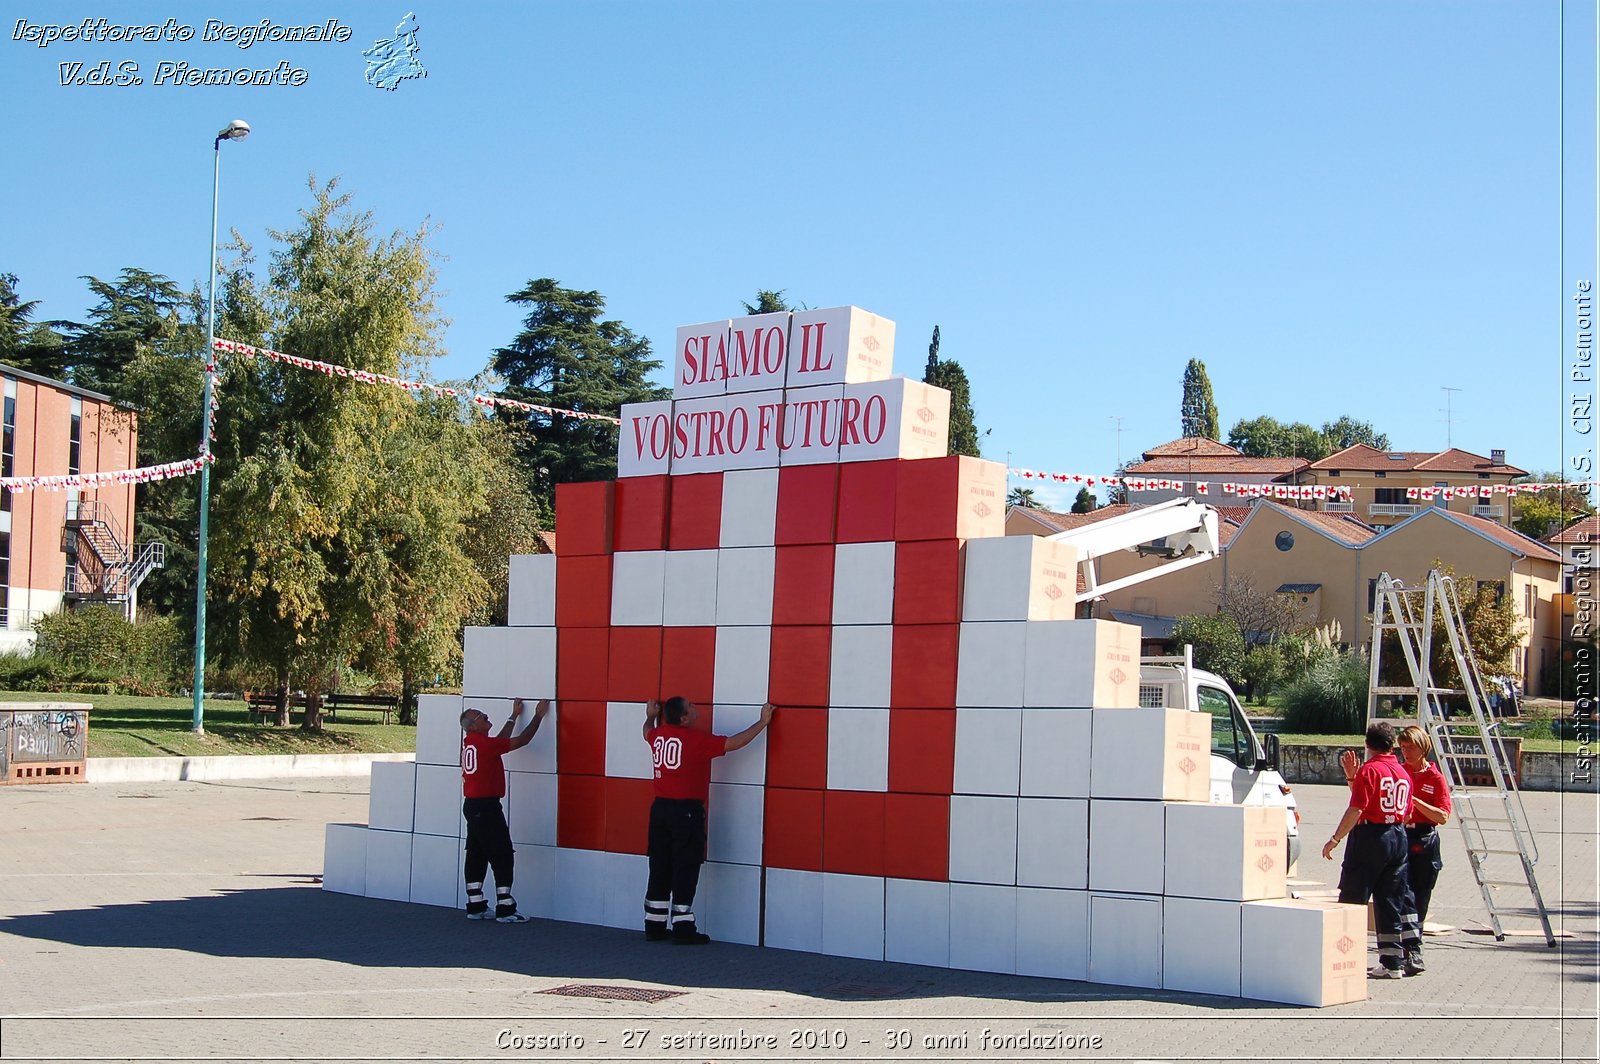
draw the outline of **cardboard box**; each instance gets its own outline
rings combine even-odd
[[[645,703],[631,702],[608,702],[606,706],[606,742],[605,773],[606,777],[622,777],[651,780],[655,777],[650,744],[643,739],[642,728],[645,717]]]
[[[1017,709],[977,708],[960,707],[956,712],[956,729],[954,790],[956,794],[1015,796],[1019,793],[1019,775],[1021,744],[1021,711]]]
[[[416,797],[413,832],[417,834],[428,834],[456,838],[463,835],[465,826],[462,814],[462,771],[459,766],[442,766],[418,765],[416,773]]]
[[[1226,901],[1243,901],[1286,897],[1287,849],[1287,827],[1283,809],[1260,806],[1174,804],[1167,806],[1166,855],[1166,894]]]
[[[547,697],[554,695],[556,690],[557,640],[555,629],[540,627],[498,628],[466,627],[464,639],[463,691],[466,696]]]
[[[618,478],[663,475],[670,471],[672,440],[672,400],[621,405],[620,414],[618,464]]]
[[[374,762],[371,767],[369,798],[368,826],[376,829],[409,832],[414,829],[414,816],[416,764],[408,762]]]
[[[673,477],[670,493],[667,546],[673,552],[713,550],[720,546],[723,473],[707,473]]]
[[[890,624],[893,619],[895,583],[895,542],[841,543],[835,547],[832,622],[836,625]]]
[[[569,700],[604,701],[608,699],[610,626],[592,627],[561,627],[558,631],[556,697],[563,703]]]
[[[642,856],[647,852],[650,808],[654,798],[654,782],[650,779],[611,777],[605,780],[605,850],[610,853]],[[643,883],[643,874],[637,882]],[[631,920],[623,926],[631,926]]]
[[[712,783],[707,808],[708,839],[707,860],[733,864],[760,865],[762,860],[763,826],[765,811],[763,787],[745,784]]]
[[[612,866],[611,855],[597,849],[564,846],[556,851],[556,882],[553,918],[567,922],[598,925],[604,922],[606,890]],[[638,915],[641,926],[643,921],[642,894],[640,890]]]
[[[1233,997],[1239,997],[1241,983],[1240,904],[1236,902],[1201,900],[1168,896],[1163,899],[1162,974],[1164,988]]]
[[[411,850],[414,836],[408,833],[374,830],[369,828],[366,832],[365,897],[405,902],[410,900]]]
[[[591,701],[570,700],[559,703],[553,711],[558,757],[557,764],[560,774],[599,776],[605,773],[607,717],[606,703],[602,700]]]
[[[410,903],[444,907],[455,907],[458,891],[458,883],[463,873],[456,859],[459,851],[459,842],[455,838],[424,835],[415,835],[412,841],[409,898]]]
[[[953,795],[951,799],[950,828],[949,873],[952,882],[984,883],[1010,885],[1016,884],[1018,802],[1016,798]]]
[[[891,793],[885,795],[884,871],[886,875],[904,879],[948,882],[949,795]]]
[[[896,625],[892,645],[891,705],[896,708],[954,708],[956,704],[956,687],[959,647],[959,624],[938,625]]]
[[[1089,903],[1089,980],[1093,982],[1153,988],[1162,986],[1162,899],[1158,897],[1130,896],[1091,892]]]
[[[837,525],[837,542],[844,543],[894,541],[895,534],[896,489],[900,462],[896,460],[870,462],[852,462],[841,466],[839,472],[839,501]]]
[[[558,850],[552,846],[518,846],[516,856],[514,896],[520,912],[539,919],[554,919],[556,908],[557,870]],[[492,868],[486,873],[484,889],[488,898],[496,897]],[[466,901],[463,882],[458,893],[457,905],[464,908]],[[461,844],[461,856],[464,863],[464,839]]]
[[[1023,535],[974,540],[967,545],[963,609],[963,620],[975,621],[1071,620],[1076,618],[1077,551],[1069,545],[1036,536]]]
[[[724,401],[725,426],[717,441],[719,448],[717,466],[725,470],[767,468],[774,468],[782,462],[785,420],[790,412],[782,390],[729,394]]]
[[[1210,715],[1177,709],[1094,709],[1091,733],[1091,797],[1179,801],[1208,803],[1210,795]]]
[[[958,706],[1014,708],[1023,705],[1027,622],[963,622],[960,627],[960,647],[956,697]]]
[[[775,561],[775,548],[767,547],[724,548],[719,550],[717,592],[717,626],[771,625]]]
[[[766,873],[766,890],[763,943],[766,947],[817,953],[822,951],[823,899],[823,874],[818,872],[769,867]]]
[[[895,332],[895,322],[851,306],[793,312],[788,339],[788,372],[786,386],[791,389],[812,385],[853,383],[886,379],[892,374]]]
[[[824,808],[824,792],[820,789],[794,789],[769,786],[764,789],[763,852],[762,863],[768,870],[787,869],[820,872],[822,865]],[[769,895],[768,905],[773,904]]]
[[[656,627],[615,627],[610,630],[610,648],[608,658],[607,701],[643,703],[663,697],[660,683],[663,640],[663,629]]]
[[[658,550],[641,550],[615,554],[613,561],[612,592],[610,623],[614,626],[662,626],[667,551]]]
[[[884,867],[885,825],[885,795],[881,793],[831,789],[824,793],[823,846],[823,868],[825,872],[865,876],[882,876]]]
[[[609,554],[612,549],[613,516],[615,485],[613,481],[579,482],[555,485],[557,554],[562,557]]]
[[[831,791],[886,791],[888,784],[888,749],[890,712],[888,708],[849,708],[833,707],[828,710],[827,788]]]
[[[834,544],[838,478],[837,464],[818,465],[790,465],[779,470],[775,541],[777,545]]]
[[[417,699],[417,739],[416,762],[420,764],[460,765],[461,730],[459,720],[463,707],[461,697],[457,695],[419,695]]]
[[[829,625],[832,621],[835,547],[831,544],[780,546],[776,548],[773,602],[773,625]]]
[[[1089,803],[1089,889],[1103,892],[1163,894],[1164,877],[1165,802],[1104,800],[1096,798]]]
[[[840,462],[854,462],[894,459],[920,459],[945,457],[949,450],[950,392],[942,388],[901,377],[844,386],[840,422]]]
[[[725,319],[692,325],[679,326],[676,331],[673,393],[675,398],[681,400],[709,396],[721,396],[725,393],[728,376],[729,320]]]
[[[557,842],[558,779],[554,773],[508,771],[505,811],[513,843],[517,846],[555,846]]]
[[[695,902],[697,928],[710,936],[714,942],[729,942],[747,945],[759,945],[761,930],[761,889],[762,869],[755,865],[731,864],[709,862],[701,866],[701,876]]]
[[[1093,713],[1087,709],[1022,709],[1022,726],[1020,792],[1023,796],[1046,797],[1088,797],[1090,792],[1091,732]]]
[[[835,705],[887,709],[890,704],[891,691],[893,626],[885,625],[870,625],[837,626],[832,628],[829,690],[830,698]]]
[[[950,967],[950,883],[888,878],[885,883],[885,933],[884,960],[939,967]]]
[[[682,696],[702,707],[702,716],[706,715],[706,709],[713,701],[716,658],[716,629],[712,627],[675,627],[663,629],[660,673],[658,689],[662,698]]]
[[[1023,706],[1041,708],[1138,708],[1139,702],[1141,630],[1136,626],[1096,619],[1054,621],[1032,621],[1027,626]]]
[[[828,705],[829,658],[832,640],[830,627],[820,626],[774,626],[772,630],[769,672],[769,700],[780,706],[805,706],[824,707]]]
[[[1310,899],[1279,899],[1247,902],[1241,905],[1241,997],[1319,1007],[1367,999],[1367,940],[1363,907]]]
[[[964,456],[954,456],[900,462],[896,495],[896,539],[902,542],[910,540],[972,539],[1003,536],[1006,504],[1006,467],[1002,464]]]
[[[366,847],[367,827],[362,825],[330,823],[325,826],[322,890],[364,897],[366,891]]]
[[[665,553],[663,580],[663,602],[662,623],[667,626],[712,626],[716,624],[716,599],[718,583],[719,552],[715,550],[673,550]]]
[[[956,713],[954,709],[914,709],[892,708],[890,714],[889,786],[891,792],[948,796],[952,793]]]
[[[769,786],[789,788],[825,789],[827,785],[828,765],[828,711],[824,708],[787,705],[778,709],[767,731],[767,782]]]
[[[643,925],[642,897],[648,878],[648,860],[642,854],[617,852],[608,852],[603,863],[606,875],[601,926],[636,931]]]
[[[894,623],[901,624],[955,623],[960,622],[963,561],[961,543],[957,540],[930,540],[897,543],[895,559]]]
[[[615,490],[613,540],[615,552],[665,550],[669,515],[671,478],[665,475],[626,478],[618,481]]]
[[[1090,848],[1089,831],[1089,802],[1084,799],[1056,798],[1021,798],[1018,804],[1017,831],[1017,882],[1019,886],[1060,888],[1082,890],[1087,887]]]
[[[885,880],[880,876],[825,874],[822,878],[822,952],[828,955],[880,960],[884,959],[885,937]]]
[[[536,555],[512,555],[509,560],[508,603],[508,624],[512,626],[554,626],[555,620],[556,556],[552,554]]]
[[[1016,971],[1017,892],[1013,887],[951,882],[950,888],[950,968],[1012,974]]]
[[[557,832],[558,844],[562,850],[589,850],[600,852],[604,850],[606,805],[604,777],[562,774],[558,776]]]
[[[784,394],[784,405],[779,433],[780,447],[780,467],[800,465],[837,465],[839,457],[843,386],[834,383],[811,387],[789,387]]]
[[[1088,978],[1089,931],[1088,892],[1080,890],[1037,889],[1017,889],[1016,894],[1016,974],[1083,981]]]
[[[556,605],[556,622],[561,627],[603,627],[609,625],[612,588],[612,555],[573,556],[558,554],[558,575]]]
[[[790,320],[790,312],[776,312],[765,314],[743,316],[731,320],[729,330],[726,389],[730,394],[784,388],[787,379]]]
[[[766,781],[766,760],[768,732],[764,730],[742,749],[713,760],[711,778],[716,783],[763,785]],[[716,703],[713,711],[717,733],[731,736],[737,734],[756,722],[759,718],[761,707],[756,705]]]
[[[723,475],[719,546],[724,547],[758,546],[771,547],[775,542],[775,526],[777,506],[778,470],[774,467],[729,471]]]
[[[506,771],[551,772],[557,771],[557,730],[552,718],[548,717],[530,743],[522,748],[503,755],[502,762]],[[483,712],[489,718],[491,735],[495,733],[512,717],[515,702],[509,698],[487,698],[474,696],[462,699],[462,708]],[[524,702],[523,711],[513,727],[513,734],[519,734],[531,724],[536,709],[537,699],[527,698]],[[455,768],[460,766],[460,739],[458,735]]]
[[[714,679],[713,695],[716,703],[759,705],[766,702],[769,688],[770,644],[771,627],[765,625],[749,626],[719,626],[716,630],[715,659],[717,663]]]
[[[673,475],[715,473],[727,469],[728,453],[728,399],[723,395],[719,395],[675,400],[673,404],[671,471]]]

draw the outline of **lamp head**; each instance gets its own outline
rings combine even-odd
[[[239,119],[235,119],[217,134],[217,139],[239,140],[245,138],[250,133],[250,127],[248,123]]]

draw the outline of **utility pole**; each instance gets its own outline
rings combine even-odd
[[[1122,428],[1123,416],[1112,415],[1108,418],[1115,423],[1116,455],[1116,469],[1120,470],[1122,463],[1120,445],[1120,441],[1123,430]]]
[[[1446,415],[1447,439],[1447,450],[1452,448],[1453,406],[1451,393],[1463,390],[1457,387],[1441,386],[1441,390],[1445,392],[1447,405],[1444,411]]]

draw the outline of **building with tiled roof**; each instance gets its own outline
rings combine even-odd
[[[1295,484],[1349,487],[1352,495],[1347,499],[1318,502],[1317,507],[1326,512],[1348,512],[1377,527],[1391,527],[1433,505],[1451,512],[1489,519],[1509,527],[1512,515],[1506,486],[1528,472],[1506,463],[1504,451],[1494,450],[1488,458],[1459,448],[1433,452],[1409,451],[1383,451],[1358,443],[1309,465],[1293,474]],[[1432,498],[1422,496],[1424,490],[1434,493]]]
[[[1561,555],[1564,567],[1563,578],[1564,590],[1569,594],[1577,590],[1578,570],[1588,570],[1592,581],[1595,575],[1592,571],[1600,567],[1600,553],[1596,549],[1600,542],[1600,514],[1578,519],[1559,531],[1546,538],[1543,542]]]
[[[1236,448],[1205,437],[1186,437],[1146,449],[1140,460],[1125,467],[1124,476],[1136,480],[1178,481],[1178,484],[1128,486],[1128,498],[1135,504],[1149,504],[1185,496],[1206,500],[1224,498],[1224,483],[1258,485],[1286,482],[1309,463],[1303,458],[1257,458],[1245,456]]]

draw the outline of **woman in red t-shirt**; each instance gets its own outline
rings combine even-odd
[[[1432,740],[1423,728],[1412,724],[1401,731],[1398,743],[1403,768],[1411,779],[1412,813],[1407,822],[1407,874],[1414,905],[1407,912],[1415,920],[1415,937],[1406,936],[1406,967],[1414,974],[1424,969],[1421,953],[1421,930],[1442,865],[1440,840],[1436,827],[1448,822],[1452,807],[1448,785],[1439,769],[1429,761],[1434,751]]]

